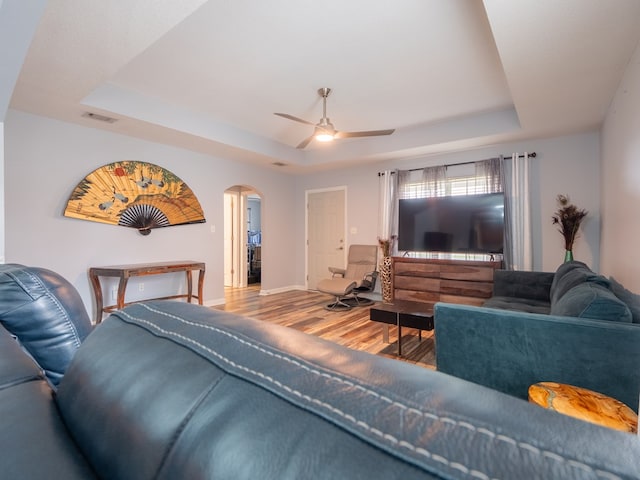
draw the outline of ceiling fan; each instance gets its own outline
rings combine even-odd
[[[312,135],[308,137],[298,144],[296,148],[303,149],[314,139],[318,141],[325,142],[331,141],[335,139],[359,137],[391,135],[396,129],[349,132],[336,130],[334,126],[330,121],[326,114],[326,102],[327,98],[331,92],[331,89],[327,87],[318,89],[318,93],[323,99],[323,115],[319,122],[315,124],[313,123],[285,113],[276,113],[274,114],[300,123],[314,126],[314,131]]]

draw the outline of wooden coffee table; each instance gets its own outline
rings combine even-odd
[[[391,303],[380,303],[370,308],[370,320],[386,324],[383,327],[383,341],[389,343],[389,325],[396,325],[398,329],[398,339],[397,343],[398,349],[398,356],[402,356],[402,335],[401,331],[402,327],[418,329],[419,333],[419,339],[421,339],[421,331],[425,330],[429,331],[434,329],[433,312],[433,304],[428,303],[396,300]]]

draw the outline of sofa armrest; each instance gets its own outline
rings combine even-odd
[[[512,297],[533,300],[550,301],[550,290],[554,275],[554,272],[507,271],[509,270],[495,270],[494,275],[493,296]]]
[[[637,412],[640,389],[640,325],[608,321],[592,320],[441,303],[435,305],[435,333],[437,370],[525,399],[530,385],[542,381],[552,381],[580,386],[608,395],[621,401]]]

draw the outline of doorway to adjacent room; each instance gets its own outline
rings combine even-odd
[[[261,283],[262,273],[262,198],[260,193],[251,186],[235,185],[224,191],[224,287],[245,288],[249,285],[254,286]]]

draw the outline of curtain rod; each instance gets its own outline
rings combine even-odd
[[[449,164],[444,165],[445,167],[454,166],[464,165],[477,163],[479,161],[466,161],[468,162],[464,162]],[[527,155],[532,158],[536,158],[537,156],[536,151],[531,153]],[[422,170],[424,169],[424,167],[422,168],[417,168],[406,170],[410,172]],[[520,154],[517,158],[524,158],[524,154]],[[384,172],[378,172],[378,176],[384,175]],[[509,158],[512,156],[507,155],[502,156],[505,158]],[[392,171],[391,173],[392,175],[396,172]]]

